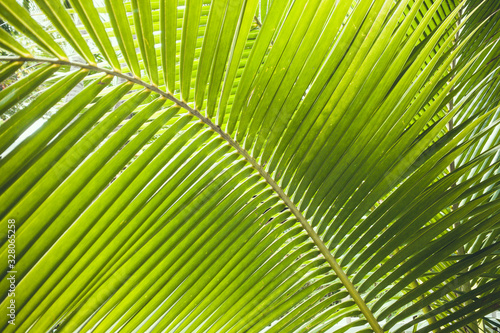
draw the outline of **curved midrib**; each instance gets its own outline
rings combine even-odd
[[[192,108],[186,103],[177,99],[172,95],[160,89],[156,86],[147,83],[136,77],[132,77],[119,72],[87,64],[56,59],[40,58],[14,57],[0,57],[0,61],[42,62],[56,64],[74,66],[104,73],[119,77],[144,87],[147,89],[157,93],[173,102],[201,120],[205,124],[209,126],[213,131],[217,133],[244,157],[259,173],[280,197],[297,219],[341,281],[363,314],[374,331],[378,333],[382,333],[383,331],[373,314],[364,301],[355,287],[335,259],[319,236],[300,211],[277,183],[252,156],[235,141],[230,135],[223,131],[208,118],[204,117],[199,111]]]

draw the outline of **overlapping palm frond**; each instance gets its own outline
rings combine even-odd
[[[1,309],[15,301],[15,326],[2,314],[0,328],[6,332],[344,332],[352,327],[359,332],[402,332],[413,327],[418,332],[492,330],[496,322],[484,317],[499,308],[500,142],[498,8],[497,1],[405,0],[346,1],[338,0],[131,0],[127,1],[35,0],[35,16],[14,0],[0,1],[0,16],[18,35],[0,29],[0,46],[6,55],[0,57],[0,78],[5,81],[23,66],[31,66],[30,73],[0,91],[0,111],[6,120],[0,127],[0,175]],[[9,221],[15,221],[15,262],[8,262],[9,246]],[[346,317],[358,318],[340,329],[337,324]],[[15,296],[7,276],[15,275]]]

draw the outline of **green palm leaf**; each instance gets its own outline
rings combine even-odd
[[[0,16],[12,28],[0,31],[0,77],[4,82],[0,95],[0,170],[1,310],[0,325],[3,332],[116,332],[335,332],[434,331],[493,331],[497,322],[485,316],[499,308],[500,142],[498,8],[497,1],[402,0],[350,1],[321,0],[273,1],[240,0],[80,1],[36,1],[28,9],[11,0],[0,3]],[[15,318],[7,314],[15,303]]]

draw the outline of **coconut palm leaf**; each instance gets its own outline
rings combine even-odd
[[[499,306],[500,144],[498,5],[497,1],[405,0],[345,1],[333,0],[180,0],[80,1],[38,0],[27,9],[13,0],[0,2],[0,15],[16,34],[0,29],[0,78],[6,80],[23,67],[32,70],[0,91],[0,109],[5,120],[0,126],[1,274],[1,329],[5,332],[118,332],[347,332],[403,332],[414,327],[417,332],[494,330],[495,321],[485,317]],[[353,318],[348,325],[339,325],[344,318]]]

